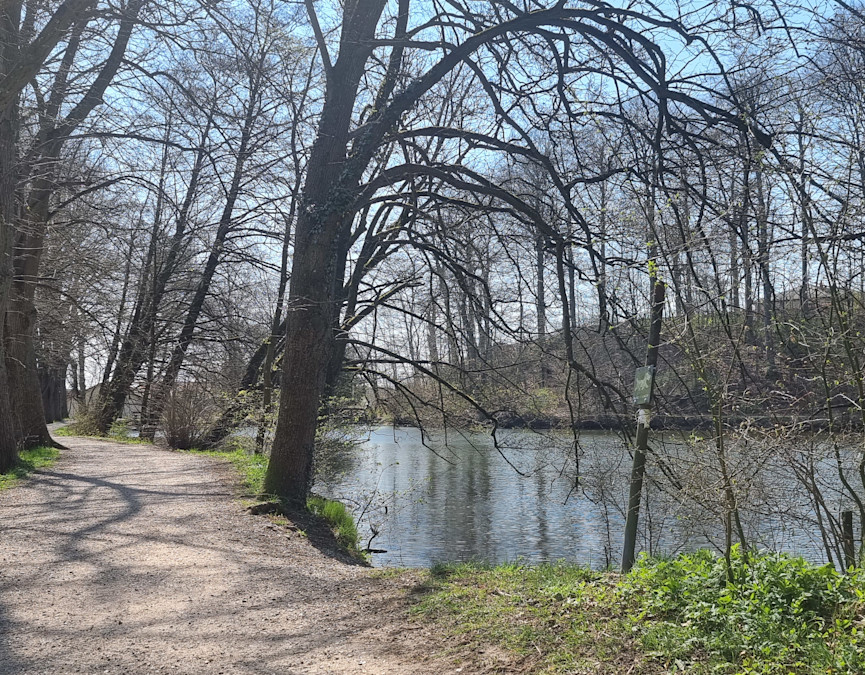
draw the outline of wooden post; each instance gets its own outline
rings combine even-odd
[[[657,365],[658,348],[660,340],[665,292],[665,285],[660,280],[654,283],[650,327],[646,358],[646,367],[638,369],[635,384],[635,403],[637,407],[637,421],[636,440],[630,484],[629,501],[625,528],[622,564],[622,571],[626,573],[632,568],[635,559],[636,539],[643,480],[645,471],[651,416],[655,369]],[[647,383],[644,378],[649,378]]]
[[[842,542],[845,561],[845,568],[848,569],[855,566],[855,553],[853,523],[853,512],[848,510],[841,513],[842,538]]]

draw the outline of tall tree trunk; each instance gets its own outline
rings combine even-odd
[[[288,270],[289,248],[291,237],[291,224],[294,219],[294,206],[297,200],[293,200],[290,214],[286,220],[280,268],[280,277],[276,301],[268,339],[263,367],[262,404],[255,450],[257,454],[263,452],[267,426],[269,426],[269,418],[272,411],[272,399],[273,389],[272,374],[276,353],[276,345],[280,337],[280,329],[282,325],[282,316],[288,282]]]
[[[51,180],[40,179],[27,208],[28,217],[23,223],[17,235],[13,263],[14,275],[8,308],[5,316],[6,346],[6,364],[10,389],[14,392],[13,407],[21,434],[22,447],[34,447],[40,445],[53,445],[46,423],[39,374],[37,368],[34,339],[36,312],[34,299],[42,250],[44,246],[44,225],[48,219]]]
[[[67,415],[65,382],[68,367],[64,365],[59,367],[43,366],[39,367],[39,375],[45,418],[48,423],[64,419]]]
[[[544,274],[545,270],[545,257],[546,237],[538,234],[535,239],[536,257],[535,265],[536,269],[536,328],[538,343],[540,347],[539,354],[539,386],[543,388],[548,386],[550,371],[545,352],[549,348],[544,343],[547,319],[546,314],[546,294]]]
[[[286,346],[278,423],[263,490],[301,504],[305,503],[312,476],[316,423],[333,347],[335,307],[335,280],[340,264],[340,245],[345,240],[347,208],[354,195],[333,190],[346,158],[348,134],[358,88],[370,51],[369,40],[373,36],[385,4],[384,0],[359,0],[344,18],[339,59],[328,71],[328,81],[316,139],[310,153],[302,203],[298,213],[287,313]],[[370,148],[357,148],[357,163],[366,165]],[[350,177],[346,190],[356,189],[357,176]]]
[[[159,289],[159,278],[157,260],[154,254],[152,266],[151,285],[149,292],[150,300],[148,310],[150,315],[147,319],[149,326],[149,331],[147,337],[148,346],[147,361],[147,370],[144,389],[142,395],[139,422],[139,432],[141,437],[147,440],[153,440],[160,419],[154,415],[150,405],[155,373],[157,343],[156,334],[156,326],[159,307],[155,302]],[[163,140],[163,151],[161,160],[156,202],[151,234],[151,242],[156,242],[161,232],[165,190],[166,172],[169,156],[169,143],[172,126],[172,110],[168,112]]]
[[[219,221],[215,238],[182,326],[161,381],[157,390],[152,392],[149,416],[151,420],[160,420],[168,394],[174,386],[180,373],[207,297],[215,273],[221,261],[227,237],[234,229],[234,209],[241,190],[241,184],[249,154],[249,146],[260,102],[259,98],[263,75],[260,67],[249,74],[249,97],[230,185]],[[155,428],[154,424],[148,430],[148,437],[152,439]]]
[[[12,391],[5,364],[6,350],[6,341],[3,317],[6,315],[13,276],[14,228],[17,163],[18,113],[18,98],[17,93],[10,101],[0,107],[0,472],[5,472],[16,463],[20,435],[11,405],[10,395]],[[0,77],[6,77],[17,56],[17,43],[22,7],[19,1],[0,4]]]
[[[600,184],[601,198],[600,204],[599,245],[599,253],[597,287],[599,318],[599,333],[603,336],[616,321],[616,317],[612,316],[608,301],[607,284],[607,274],[606,251],[608,235],[608,209],[607,184],[605,180]],[[576,322],[576,313],[575,310],[572,314],[572,321]],[[571,269],[573,274],[573,266]]]
[[[805,178],[805,150],[804,127],[804,111],[800,104],[799,109],[799,123],[797,127],[797,133],[799,161],[799,181],[801,224],[801,239],[800,248],[801,278],[799,294],[800,308],[803,317],[808,318],[812,312],[809,302],[809,252],[810,220],[811,216],[809,191]]]
[[[83,96],[63,119],[57,119],[67,95],[67,78],[78,51],[80,36],[87,22],[86,18],[74,17],[76,21],[53,83],[35,145],[31,166],[37,166],[41,176],[33,182],[21,228],[16,240],[16,249],[13,261],[14,273],[10,302],[6,315],[7,347],[6,361],[10,386],[15,387],[14,412],[19,421],[23,443],[27,445],[54,444],[46,427],[35,354],[34,334],[36,315],[34,298],[39,272],[39,265],[47,229],[57,167],[66,140],[102,101],[106,90],[120,67],[138,14],[145,0],[131,0],[120,23],[111,50],[95,78]]]
[[[757,219],[758,231],[758,261],[762,290],[762,301],[763,339],[767,368],[767,379],[773,381],[776,375],[775,340],[773,333],[774,293],[770,270],[770,253],[771,239],[769,229],[769,209],[768,198],[764,189],[763,171],[758,167],[756,175],[758,203]]]
[[[84,21],[94,4],[94,0],[65,0],[42,25],[38,36],[32,38],[37,3],[28,3],[27,14],[22,25],[22,1],[16,0],[0,3],[0,470],[8,468],[15,461],[17,449],[22,436],[16,420],[17,415],[12,405],[19,399],[12,395],[12,382],[6,367],[9,336],[5,335],[6,315],[13,308],[10,304],[14,273],[15,220],[16,216],[15,199],[19,166],[17,152],[19,112],[19,98],[22,91],[36,76],[72,23]],[[35,370],[30,376],[36,380]],[[14,330],[19,330],[19,325],[13,325]]]
[[[735,227],[731,227],[729,240],[730,252],[730,306],[734,311],[740,309],[740,287],[739,252],[738,245],[739,237],[736,231]]]
[[[445,279],[446,269],[439,264],[437,266],[437,275],[439,279],[439,289],[444,302],[444,324],[446,328],[448,340],[448,363],[454,368],[458,368],[462,362],[462,355],[456,333],[456,323],[453,310],[453,300],[451,292],[451,287]]]
[[[437,336],[438,308],[436,300],[430,292],[427,308],[427,347],[428,357],[436,373],[438,372],[439,362],[439,354]],[[430,282],[431,288],[434,284],[434,277]]]
[[[744,282],[743,286],[744,298],[744,314],[745,340],[750,344],[754,344],[755,339],[754,322],[753,318],[754,310],[753,271],[752,256],[749,238],[749,225],[747,216],[744,216],[742,225],[743,229],[742,254],[743,272]]]
[[[545,266],[545,257],[544,253],[546,244],[546,238],[542,235],[538,235],[535,240],[536,266],[536,332],[540,341],[546,333],[546,303],[544,278]]]
[[[570,330],[572,335],[575,335],[577,331],[577,312],[576,289],[576,273],[574,259],[573,246],[569,245],[567,249],[567,268],[568,281],[567,285],[569,306]]]
[[[87,405],[87,398],[86,394],[87,390],[86,377],[86,341],[82,333],[77,339],[76,352],[77,359],[76,368],[76,382],[77,396],[83,405]]]
[[[124,268],[124,279],[120,299],[117,317],[107,358],[102,381],[103,386],[109,382],[111,376],[121,343],[123,326],[125,318],[127,301],[131,279],[131,265],[134,252],[135,235],[133,235],[130,240]]]
[[[13,273],[12,268],[13,232],[12,217],[14,198],[14,142],[10,143],[7,134],[10,120],[0,118],[0,317],[5,317]],[[0,320],[0,472],[4,472],[13,466],[16,460],[20,434],[17,423],[12,410],[10,398],[11,391],[9,378],[5,365],[6,349],[5,328]]]
[[[408,0],[400,0],[396,34],[398,43],[392,50],[373,110],[349,148],[348,140],[360,79],[364,74],[386,0],[355,0],[344,3],[338,60],[332,65],[325,40],[320,30],[314,30],[327,77],[327,83],[319,121],[319,131],[311,149],[297,225],[287,315],[287,330],[279,421],[264,484],[265,491],[301,504],[305,502],[311,478],[318,413],[333,350],[334,319],[338,311],[335,293],[345,242],[349,234],[361,179],[387,133],[397,125],[403,114],[477,48],[501,34],[532,27],[567,10],[560,5],[547,11],[530,12],[488,30],[482,31],[453,47],[440,61],[387,102],[399,80],[401,59],[401,17],[408,17]],[[307,2],[307,10],[314,13],[313,2]]]
[[[741,200],[739,211],[739,224],[738,228],[741,243],[743,286],[743,302],[745,337],[747,343],[754,344],[756,339],[753,316],[754,310],[753,271],[750,230],[750,216],[749,212],[752,205],[750,179],[751,168],[750,163],[750,158],[745,158],[745,165],[743,169]]]
[[[133,383],[148,354],[149,340],[153,334],[151,322],[156,320],[160,306],[169,282],[173,276],[186,239],[189,217],[196,194],[206,156],[206,142],[212,126],[214,112],[210,111],[202,135],[181,208],[178,214],[168,254],[150,289],[143,283],[118,355],[110,381],[102,386],[96,408],[96,423],[100,433],[106,433],[115,419],[120,416]],[[153,266],[155,275],[155,241],[151,240],[148,255],[148,265]]]

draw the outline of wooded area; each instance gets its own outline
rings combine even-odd
[[[145,438],[162,434],[177,447],[214,447],[239,427],[256,429],[258,450],[271,450],[265,490],[289,500],[305,501],[313,475],[317,429],[322,415],[376,417],[426,426],[557,427],[573,430],[572,453],[579,467],[581,428],[615,428],[631,435],[633,370],[644,362],[653,282],[667,284],[656,390],[656,425],[697,431],[712,450],[698,462],[710,472],[731,540],[749,538],[738,516],[738,502],[770,457],[785,456],[806,488],[830,558],[842,555],[841,510],[853,509],[865,523],[865,229],[865,15],[861,5],[837,0],[815,3],[487,2],[384,0],[122,2],[3,0],[0,10],[0,311],[0,471],[12,464],[19,449],[52,443],[45,423],[66,416],[68,382],[80,430],[105,435],[119,419],[131,419]],[[672,484],[687,482],[673,458],[651,457]],[[822,482],[827,460],[838,489]]]

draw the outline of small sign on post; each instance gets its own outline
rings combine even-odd
[[[626,516],[622,564],[622,571],[626,573],[632,568],[635,558],[637,529],[643,481],[646,465],[654,383],[662,323],[665,292],[665,285],[660,280],[654,279],[652,316],[647,344],[646,365],[635,370],[634,403],[637,408],[637,426],[629,493],[628,510]]]
[[[635,374],[633,401],[637,407],[648,406],[652,403],[653,390],[655,377],[655,366],[649,365],[636,369]]]

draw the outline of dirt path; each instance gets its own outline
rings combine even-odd
[[[72,438],[63,440],[70,448],[52,468],[39,472],[19,486],[0,494],[0,674],[129,673],[381,674],[459,673],[453,665],[427,659],[427,630],[406,622],[406,578],[383,580],[368,569],[342,563],[314,548],[307,539],[245,512],[235,496],[234,481],[228,467],[217,461],[148,447]]]

